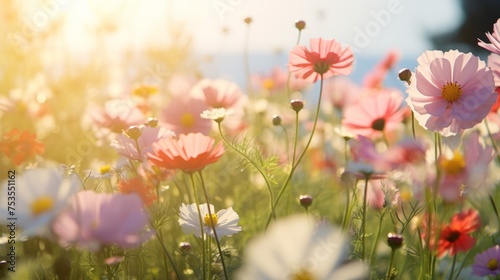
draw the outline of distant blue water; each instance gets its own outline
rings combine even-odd
[[[201,61],[200,65],[203,76],[212,79],[221,78],[228,79],[238,84],[242,89],[246,88],[246,83],[243,54],[219,54],[211,57],[203,57],[197,61]],[[272,68],[278,66],[286,70],[288,58],[287,54],[271,54],[255,53],[250,55],[250,69],[251,73],[261,73],[266,74],[270,73]],[[359,84],[362,82],[363,78],[378,62],[384,58],[384,54],[379,57],[371,57],[355,56],[355,64],[353,72],[348,77],[355,82]],[[403,68],[408,68],[412,70],[417,66],[416,57],[412,58],[404,58],[400,60],[389,74],[384,82],[384,86],[399,88],[404,91],[404,86],[402,82],[398,80],[397,75],[399,70]],[[317,90],[313,86],[312,91]]]

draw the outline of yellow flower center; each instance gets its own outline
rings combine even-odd
[[[216,214],[212,214],[211,216],[208,214],[206,214],[204,218],[205,225],[212,227],[212,225],[214,225],[214,226],[218,224],[218,218]],[[213,221],[213,224],[212,223]]]
[[[499,264],[498,263],[497,259],[493,259],[489,260],[487,264],[487,268],[491,271],[495,270],[497,269]]]
[[[443,159],[441,162],[441,166],[446,173],[446,174],[451,175],[456,175],[460,173],[465,169],[466,163],[462,155],[457,151],[455,151],[453,157],[449,159]]]
[[[322,61],[318,61],[320,62],[316,62],[313,67],[315,72],[319,74],[323,74],[327,72],[330,68],[330,64],[328,62]]]
[[[50,197],[46,196],[42,196],[35,200],[31,205],[31,211],[34,216],[37,216],[52,209],[54,205],[54,200]]]
[[[447,82],[442,88],[442,96],[446,101],[451,102],[456,101],[461,96],[463,91],[462,92],[461,86],[456,82],[452,82],[454,83]]]
[[[310,272],[304,269],[302,269],[292,275],[291,278],[291,280],[312,280],[316,279]]]
[[[185,113],[181,116],[181,120],[180,121],[182,126],[189,128],[193,127],[195,123],[195,117],[190,113]]]
[[[132,95],[144,98],[148,98],[150,96],[158,93],[158,88],[154,86],[142,85],[140,85],[133,89],[132,94]]]
[[[105,166],[101,166],[99,170],[100,174],[103,175],[104,175],[110,172],[111,170],[111,166],[109,165],[103,165]]]
[[[265,79],[262,83],[262,87],[265,89],[270,90],[274,88],[275,84],[273,79],[269,78],[267,79]]]

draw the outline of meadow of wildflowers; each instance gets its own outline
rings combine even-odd
[[[498,95],[500,87],[500,19],[486,33],[488,40],[477,43],[490,53],[486,62],[474,54],[452,50],[428,50],[419,55],[416,69],[393,69],[400,55],[391,51],[357,84],[349,78],[358,61],[350,46],[333,38],[316,38],[300,43],[300,35],[307,30],[304,20],[289,25],[297,30],[298,43],[289,50],[287,68],[274,68],[265,73],[247,73],[247,88],[227,79],[208,79],[193,68],[186,36],[172,30],[173,44],[154,50],[145,59],[162,62],[166,70],[148,78],[124,79],[117,94],[106,94],[112,86],[102,73],[104,65],[100,59],[58,75],[45,75],[28,48],[40,46],[44,34],[32,34],[24,48],[7,40],[0,45],[0,56],[17,60],[0,78],[0,130],[1,202],[0,277],[8,279],[268,279],[310,280],[331,279],[496,279],[500,273],[499,163],[500,120]],[[400,80],[406,91],[384,86],[387,79]],[[132,57],[122,66],[132,70],[135,64]],[[6,5],[5,16],[13,14],[14,6]],[[311,88],[318,88],[318,95],[308,96]],[[251,17],[241,22],[251,28]],[[30,69],[20,67],[24,62]]]

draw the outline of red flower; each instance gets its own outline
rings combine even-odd
[[[45,152],[45,145],[41,142],[36,139],[36,133],[32,133],[28,131],[21,131],[18,129],[13,129],[5,134],[2,138],[0,142],[0,150],[4,153],[6,157],[10,158],[15,165],[18,166],[24,162],[33,158],[37,155],[39,155]]]
[[[154,186],[146,182],[138,177],[136,177],[129,180],[124,181],[120,181],[117,186],[118,186],[119,191],[125,194],[133,193],[137,193],[141,198],[144,204],[144,205],[148,206],[152,204],[157,198],[155,191]]]
[[[224,149],[221,143],[214,147],[213,147],[215,140],[212,138],[199,133],[181,134],[178,139],[162,139],[158,142],[153,144],[153,153],[148,153],[147,155],[150,163],[158,167],[169,169],[179,169],[188,173],[192,173],[201,170],[207,165],[216,162],[221,157],[224,152]]]
[[[352,50],[348,47],[342,49],[341,44],[334,40],[324,40],[321,38],[315,38],[310,41],[311,52],[305,46],[297,46],[290,52],[289,61],[289,71],[295,74],[296,77],[314,83],[320,78],[325,79],[339,74],[346,75],[350,74],[353,66],[354,58]]]
[[[473,232],[479,228],[481,224],[479,214],[475,209],[470,209],[454,215],[451,220],[450,224],[442,228],[438,243],[438,256],[442,256],[448,252],[452,256],[461,251],[466,251],[472,248],[475,244],[476,240],[468,234]]]

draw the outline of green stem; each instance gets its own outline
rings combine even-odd
[[[286,84],[286,88],[288,99],[292,98],[291,97],[291,91],[290,87],[291,75],[292,75],[290,71],[288,71],[287,81]],[[298,37],[296,43],[296,47],[300,42],[301,34],[301,30],[299,30]]]
[[[383,219],[385,215],[386,211],[384,210],[381,214],[380,218],[379,223],[377,234],[375,240],[373,244],[372,251],[370,257],[370,265],[372,268],[372,270],[375,266],[375,259],[377,246],[379,241],[381,232]]]
[[[202,240],[202,246],[203,250],[202,251],[202,255],[203,279],[206,279],[207,275],[207,259],[205,247],[205,237],[203,219],[201,215],[201,212],[199,200],[195,186],[194,177],[192,173],[189,173],[191,183],[197,209],[200,227],[201,236]]]
[[[297,146],[298,142],[299,132],[299,112],[297,111],[295,115],[295,134],[293,147],[293,151],[291,165],[294,166],[296,157]]]
[[[498,225],[500,226],[500,217],[497,209],[496,204],[491,194],[489,194],[489,198],[491,203],[494,210],[495,216],[496,216]]]
[[[416,139],[415,126],[415,120],[414,113],[415,112],[411,111],[411,123],[412,131],[413,139]]]
[[[322,96],[323,90],[323,77],[321,74],[320,85],[320,89],[318,101],[312,130],[310,136],[306,145],[304,149],[298,158],[296,163],[293,164],[290,172],[286,179],[282,185],[277,197],[274,203],[274,209],[279,202],[289,183],[295,171],[306,152],[311,143],[316,129],[317,123],[319,116]],[[269,216],[266,225],[266,229],[267,229],[273,217]]]
[[[177,269],[177,268],[173,260],[166,247],[165,246],[161,232],[159,232],[159,228],[157,231],[156,229],[156,235],[159,241],[164,252],[172,266],[176,275],[178,279],[182,279],[181,276],[181,275]],[[165,263],[165,268],[167,272],[167,275],[169,275],[168,270],[168,265],[169,264]]]
[[[220,256],[224,274],[226,280],[229,280],[224,259],[222,250],[218,236],[213,219],[212,213],[211,212],[209,200],[208,195],[204,181],[203,176],[201,171],[199,171],[199,173],[205,198],[207,204],[208,212],[211,222],[210,224],[213,231],[217,246]]]
[[[448,279],[451,280],[453,279],[454,271],[456,263],[456,258],[457,254],[456,253],[453,257],[452,265],[450,273]]]
[[[387,271],[386,276],[386,280],[390,280],[392,275],[392,270],[394,263],[395,256],[396,250],[397,249],[391,249],[391,253],[390,260]]]
[[[270,199],[270,215],[271,219],[276,217],[275,212],[273,201],[274,201],[274,195],[271,187],[270,182],[264,170],[252,159],[247,155],[239,150],[230,143],[225,137],[222,132],[221,125],[222,124],[218,123],[218,127],[219,133],[223,142],[233,150],[242,156],[256,168],[256,170],[260,173],[264,180],[266,184],[269,193]]]
[[[364,194],[363,198],[362,213],[362,217],[361,232],[362,242],[361,259],[364,260],[365,258],[365,249],[366,243],[365,245],[366,239],[366,222],[367,202],[367,195],[368,185],[369,175],[366,175],[365,178]]]
[[[499,163],[500,165],[500,155],[498,149],[498,147],[494,138],[492,134],[491,133],[488,122],[487,123],[486,117],[484,120],[487,131],[493,147],[495,151],[497,159],[497,163]]]

